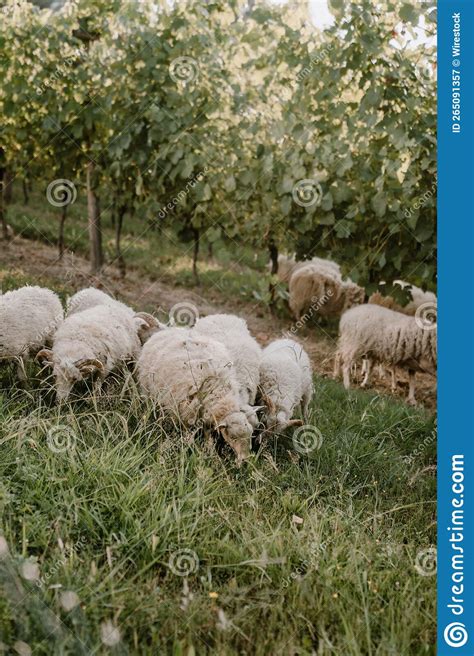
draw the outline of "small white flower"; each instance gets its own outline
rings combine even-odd
[[[30,560],[26,560],[22,565],[20,569],[21,576],[25,579],[30,581],[34,581],[39,580],[40,576],[40,572],[38,564],[35,562]]]
[[[119,628],[114,625],[112,621],[108,620],[101,623],[100,630],[101,636],[101,640],[104,645],[111,647],[116,645],[120,642],[121,638],[120,632]]]
[[[63,609],[67,612],[71,611],[74,608],[81,602],[77,594],[73,591],[63,591],[60,596],[60,603]]]

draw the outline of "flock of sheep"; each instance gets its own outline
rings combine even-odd
[[[409,389],[407,401],[415,405],[415,372],[420,371],[435,375],[437,362],[437,335],[436,314],[437,300],[435,294],[400,280],[394,281],[395,286],[409,289],[411,299],[403,308],[390,296],[375,291],[364,304],[365,290],[349,279],[344,280],[339,265],[332,261],[316,257],[308,261],[297,261],[293,258],[280,255],[278,259],[278,277],[289,286],[289,306],[296,319],[301,320],[306,315],[312,316],[313,310],[322,317],[340,316],[338,348],[335,357],[334,377],[338,377],[342,370],[344,385],[349,389],[352,367],[362,359],[365,374],[361,386],[366,387],[369,383],[374,361],[391,368],[391,388],[393,393],[396,389],[396,367],[407,369],[409,377]]]
[[[199,319],[192,328],[166,326],[149,313],[137,312],[98,289],[89,288],[79,291],[68,300],[65,315],[58,296],[49,289],[27,286],[4,294],[0,300],[0,360],[16,360],[19,377],[25,379],[24,359],[32,355],[42,364],[52,368],[57,399],[60,403],[67,400],[75,383],[90,378],[97,393],[108,374],[126,364],[135,363],[136,376],[142,393],[185,426],[193,429],[202,428],[208,436],[218,432],[235,452],[239,463],[249,456],[252,436],[259,426],[261,436],[265,431],[280,432],[293,425],[301,425],[303,421],[292,419],[297,407],[301,406],[305,419],[312,394],[312,372],[308,356],[297,342],[287,339],[276,340],[263,350],[251,335],[244,320],[234,315],[216,314]]]
[[[299,408],[306,422],[313,391],[313,379],[310,361],[303,347],[293,339],[279,339],[262,348],[250,333],[245,320],[235,315],[217,314],[198,319],[194,326],[186,328],[166,325],[147,312],[138,312],[96,288],[83,289],[69,298],[65,313],[57,295],[51,290],[34,286],[26,286],[0,296],[0,361],[16,361],[19,378],[25,380],[25,359],[32,355],[45,367],[51,367],[58,402],[67,401],[75,382],[90,378],[97,393],[109,373],[133,362],[138,384],[143,395],[191,430],[202,428],[206,435],[220,434],[235,452],[239,463],[250,454],[252,436],[283,432],[290,426],[301,426],[303,421],[294,417]],[[335,374],[342,368],[345,387],[349,387],[351,366],[362,359],[365,369],[364,385],[368,384],[373,362],[391,366],[393,379],[396,366],[408,369],[410,376],[409,401],[414,401],[414,371],[436,368],[436,326],[426,329],[404,308],[390,309],[375,304],[379,299],[363,304],[363,290],[350,280],[343,281],[338,264],[316,258],[307,264],[281,258],[280,275],[289,282],[291,308],[299,319],[310,305],[318,302],[318,311],[325,315],[341,313],[339,345],[335,360]],[[415,304],[424,292],[411,290]],[[381,302],[388,303],[387,296]]]

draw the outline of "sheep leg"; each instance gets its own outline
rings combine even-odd
[[[407,400],[408,404],[412,405],[416,405],[415,392],[415,371],[410,369],[408,372],[409,378],[409,392]]]
[[[20,355],[17,359],[17,363],[16,367],[18,379],[21,386],[25,385],[27,380],[27,377],[25,368],[25,364],[23,359]]]
[[[391,367],[391,392],[394,393],[396,392],[397,388],[397,384],[395,372],[395,367]]]
[[[333,375],[334,379],[338,379],[340,377],[341,371],[341,357],[339,353],[335,354]]]
[[[311,398],[310,394],[306,393],[304,393],[302,398],[301,405],[302,415],[304,419],[305,422],[308,422],[309,416],[309,406]]]
[[[351,363],[349,362],[344,362],[342,369],[343,373],[343,383],[345,388],[348,389],[350,388],[351,370]]]
[[[362,389],[363,388],[367,387],[370,381],[370,377],[373,363],[371,358],[366,358],[365,361],[366,365],[364,378],[361,384]]]

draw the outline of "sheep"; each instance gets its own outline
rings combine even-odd
[[[138,328],[138,334],[141,344],[142,344],[157,330],[167,327],[160,322],[151,314],[144,312],[135,313],[133,309],[102,291],[96,288],[90,287],[81,290],[68,299],[67,304],[67,317],[76,313],[99,305],[103,305],[121,308],[130,318],[135,317]]]
[[[407,400],[409,404],[416,404],[415,395],[415,371],[425,371],[435,374],[437,359],[437,331],[436,324],[424,324],[416,317],[412,317],[377,305],[365,304],[346,311],[341,318],[339,328],[339,339],[336,359],[335,374],[339,373],[342,366],[344,386],[349,389],[351,364],[359,358],[366,358],[367,362],[364,380],[361,386],[366,387],[369,383],[372,365],[377,362],[394,367],[401,367],[408,370],[409,378],[409,392]]]
[[[262,349],[250,333],[245,320],[234,315],[226,314],[213,314],[199,319],[193,328],[196,333],[210,337],[222,343],[227,349],[234,365],[239,389],[239,396],[241,404],[241,409],[245,411],[251,424],[255,427],[258,425],[257,408],[251,411],[255,403],[259,378],[259,367],[262,354]]]
[[[208,336],[199,334],[193,329],[171,328],[154,334],[144,345],[137,366],[138,382],[145,395],[175,417],[184,425],[190,428],[202,426],[208,435],[213,430],[217,430],[234,451],[239,465],[249,454],[253,429],[241,407],[236,373],[229,353],[224,345]]]
[[[340,276],[327,267],[312,262],[294,272],[291,276],[289,284],[289,303],[291,311],[297,320],[301,319],[306,312],[311,311],[311,315],[316,312],[325,317],[341,314],[346,309],[363,302],[365,294],[365,290],[350,280],[343,281]]]
[[[66,316],[70,316],[78,312],[100,305],[105,305],[113,307],[121,307],[129,316],[133,316],[135,314],[134,310],[122,302],[118,301],[108,294],[94,287],[89,287],[76,292],[73,296],[68,299],[66,306]]]
[[[378,291],[374,292],[368,299],[368,303],[379,305],[411,316],[415,314],[418,307],[426,303],[436,306],[437,302],[436,295],[432,292],[424,291],[418,287],[409,283],[397,279],[393,284],[405,289],[407,286],[411,295],[411,300],[404,306],[399,305],[391,295],[384,295]],[[380,283],[381,286],[386,283]]]
[[[64,314],[60,299],[53,291],[37,286],[26,286],[16,290],[10,291],[0,296],[0,360],[7,361],[16,360],[18,377],[23,383],[26,379],[24,360],[30,356],[35,355],[42,347],[50,345],[54,334],[57,328],[63,320]]]
[[[291,426],[302,426],[302,420],[292,419],[295,409],[300,405],[305,422],[308,420],[308,409],[313,393],[312,370],[309,358],[302,346],[293,340],[289,339],[280,339],[271,343],[264,349],[260,366],[259,394],[267,409],[266,414],[266,424],[268,430],[280,432]]]
[[[342,281],[342,276],[340,268],[338,264],[331,260],[315,257],[309,260],[296,261],[294,257],[290,257],[283,255],[278,255],[278,266],[277,275],[280,281],[288,283],[292,274],[303,267],[310,263],[313,263],[317,266],[324,267],[335,276]]]
[[[409,291],[412,299],[404,306],[399,305],[392,296],[382,294],[378,291],[374,292],[368,299],[368,303],[378,305],[411,316],[415,315],[419,307],[426,304],[435,311],[437,304],[437,299],[435,294],[429,291],[423,292],[423,290],[416,286],[401,280],[396,280],[393,284],[403,288],[409,287]],[[391,391],[395,393],[397,386],[396,374],[395,368],[391,367]],[[363,373],[367,371],[367,363],[364,359],[363,366]],[[383,366],[379,364],[381,375],[384,374]],[[380,283],[381,287],[386,283]]]
[[[127,308],[123,309],[119,304],[115,305],[98,305],[67,316],[54,335],[52,349],[44,349],[38,353],[37,358],[53,369],[57,398],[60,403],[66,401],[75,382],[91,377],[95,377],[94,388],[98,392],[107,375],[121,364],[138,358],[141,346],[138,334],[142,321],[131,316]]]

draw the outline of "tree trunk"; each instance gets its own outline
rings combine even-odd
[[[117,202],[117,196],[115,193],[114,196],[111,209],[111,226],[115,228],[116,226],[116,222]]]
[[[0,217],[2,233],[2,237],[4,240],[8,240],[9,236],[7,223],[6,218],[6,213],[4,199],[4,191],[5,169],[3,166],[0,166]]]
[[[13,184],[14,176],[9,168],[6,168],[4,174],[4,190],[3,192],[5,205],[11,204],[13,197]]]
[[[274,242],[275,241],[271,241],[269,245],[269,251],[271,263],[271,274],[273,275],[277,274],[278,270],[278,248]]]
[[[213,257],[213,242],[208,242],[208,257],[212,259]]]
[[[200,235],[198,228],[193,228],[193,238],[194,242],[193,255],[193,264],[192,266],[193,276],[195,284],[199,284],[199,278],[197,264],[199,251]]]
[[[23,194],[24,204],[27,205],[29,201],[29,196],[27,179],[23,177],[22,182],[22,186]]]
[[[271,264],[271,272],[272,276],[276,275],[278,271],[278,247],[272,239],[269,243],[269,252]],[[270,310],[272,314],[276,314],[276,301],[275,297],[276,293],[276,283],[271,280],[269,284],[269,294],[270,298],[269,303]]]
[[[59,227],[58,244],[58,249],[59,259],[62,260],[64,253],[64,230],[65,222],[67,214],[67,209],[68,205],[64,205],[61,209],[61,215]]]
[[[115,242],[116,258],[118,262],[118,266],[121,278],[124,278],[126,273],[126,267],[125,260],[121,251],[121,247],[120,242],[124,216],[127,210],[127,206],[118,206],[117,217],[115,229]]]
[[[87,195],[88,215],[91,272],[95,274],[101,270],[103,263],[102,236],[101,229],[99,200],[95,191],[96,187],[94,177],[94,162],[88,162],[86,172]]]

